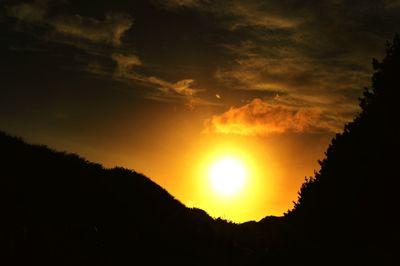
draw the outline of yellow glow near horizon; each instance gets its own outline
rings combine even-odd
[[[225,157],[214,162],[211,166],[209,172],[209,176],[211,185],[214,190],[218,195],[227,196],[233,196],[241,190],[246,180],[247,174],[245,167],[241,161],[235,158],[229,157]]]

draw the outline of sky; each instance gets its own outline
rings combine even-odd
[[[255,0],[208,0],[52,1],[48,0],[16,1],[0,0],[0,26],[1,40],[0,129],[34,143],[45,144],[55,149],[76,153],[89,160],[101,163],[106,167],[122,166],[144,174],[165,188],[176,198],[188,206],[202,208],[214,217],[220,217],[237,222],[260,219],[268,215],[281,215],[292,207],[304,178],[313,175],[331,139],[359,111],[358,99],[370,82],[372,58],[383,58],[385,40],[390,40],[400,28],[400,0],[353,1],[335,0],[289,0],[277,1]],[[223,197],[211,189],[208,171],[213,163],[224,157],[238,158],[248,171],[246,185],[235,197]]]

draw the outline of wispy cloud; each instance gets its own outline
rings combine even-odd
[[[129,15],[118,13],[108,13],[103,20],[98,20],[93,18],[85,17],[79,15],[71,16],[61,16],[49,22],[57,32],[73,37],[88,40],[92,42],[110,44],[116,46],[121,46],[121,40],[125,32],[130,29],[133,24],[133,19]]]
[[[202,5],[204,3],[202,2],[207,3],[208,1],[206,0],[152,0],[157,4],[163,6],[167,8],[171,8],[188,7],[198,7]]]
[[[276,11],[276,6],[268,4],[268,2],[258,1],[233,1],[233,4],[228,5],[226,11],[230,14],[236,18],[232,20],[231,29],[235,29],[239,27],[245,27],[249,26],[254,27],[262,27],[272,29],[287,29],[294,28],[299,25],[303,21],[300,19],[295,17],[291,17],[281,14]]]
[[[113,77],[115,79],[141,83],[149,87],[155,89],[149,91],[146,97],[154,100],[161,101],[183,102],[191,108],[193,108],[198,105],[212,104],[197,95],[202,90],[195,87],[195,80],[190,78],[181,79],[175,82],[171,82],[153,75],[147,75],[140,72],[139,69],[144,64],[136,53],[126,52],[126,48],[121,47],[123,35],[130,29],[133,24],[133,18],[127,14],[110,12],[105,15],[104,19],[100,20],[95,18],[78,15],[69,15],[61,14],[48,16],[48,1],[42,0],[37,0],[29,3],[22,3],[7,7],[9,16],[16,18],[19,22],[35,25],[45,25],[58,35],[52,36],[53,41],[60,42],[70,45],[73,45],[90,53],[97,49],[89,45],[91,42],[113,47],[112,49],[107,48],[100,51],[100,55],[104,58],[110,57],[116,64],[115,72],[111,73],[98,62],[89,62],[85,70],[94,74]],[[187,0],[180,3],[183,5],[190,5],[196,2]],[[89,44],[82,44],[81,41],[85,41]],[[62,36],[67,39],[58,38]]]
[[[297,0],[283,1],[253,0],[165,0],[138,1],[110,4],[107,11],[100,7],[96,7],[95,17],[72,14],[71,10],[64,12],[59,6],[69,5],[65,2],[54,8],[55,3],[44,0],[34,0],[33,2],[17,3],[6,7],[8,15],[16,19],[21,27],[28,25],[40,25],[38,33],[51,40],[72,45],[91,54],[98,53],[102,58],[89,64],[87,70],[99,74],[106,72],[111,78],[144,84],[148,87],[152,98],[156,100],[206,102],[204,95],[215,100],[215,94],[219,95],[218,102],[227,106],[240,105],[255,98],[262,98],[269,101],[277,94],[281,95],[281,105],[291,109],[297,100],[308,105],[297,106],[302,108],[315,107],[326,117],[332,117],[337,121],[347,121],[357,110],[357,98],[361,95],[363,87],[369,84],[371,57],[380,57],[381,45],[385,39],[390,39],[400,22],[399,0],[355,1],[326,0],[314,2]],[[134,18],[124,13],[117,13],[109,10],[136,10],[136,31],[132,30]],[[146,13],[157,14],[157,18],[149,18]],[[203,93],[205,86],[210,93]],[[187,12],[196,15],[188,17]],[[177,65],[184,65],[179,70]]]
[[[280,6],[275,4],[271,1],[247,0],[249,1],[233,0],[212,1],[204,0],[168,0],[164,1],[153,1],[166,8],[173,9],[178,9],[183,7],[196,9],[202,12],[206,12],[218,18],[220,24],[217,26],[225,26],[232,30],[242,27],[261,27],[279,29],[293,28],[295,27],[304,20],[304,16],[297,16],[299,17],[285,15]]]
[[[141,61],[140,60],[137,55],[133,54],[129,54],[127,55],[119,53],[113,53],[111,57],[117,64],[117,74],[121,76],[128,75],[133,71],[133,67],[142,65]]]
[[[400,1],[398,0],[386,0],[384,1],[385,3],[385,8],[391,8],[389,9],[395,8],[393,9],[397,8],[400,8]]]
[[[158,78],[154,77],[149,77],[148,80],[149,82],[158,86],[160,90],[166,93],[175,93],[179,95],[190,97],[194,96],[201,90],[199,89],[194,89],[194,82],[196,82],[192,79],[186,79],[180,80],[174,83],[167,82]]]
[[[33,23],[45,21],[44,20],[47,14],[47,1],[41,1],[37,0],[31,3],[20,3],[20,4],[8,7],[8,13],[9,15],[14,17],[20,21]]]
[[[122,41],[121,40],[126,31],[130,29],[133,24],[133,20],[129,15],[121,13],[107,13],[102,21],[94,18],[78,15],[64,15],[48,16],[48,1],[41,0],[37,0],[29,3],[22,3],[8,7],[8,14],[21,22],[35,24],[41,24],[46,25],[59,34],[72,38],[116,46],[120,46]]]
[[[191,79],[183,79],[176,82],[172,82],[153,76],[149,76],[141,74],[134,68],[141,65],[140,59],[134,54],[127,55],[121,54],[113,54],[112,58],[117,64],[117,68],[114,74],[117,79],[131,80],[131,81],[144,83],[144,84],[156,89],[157,91],[148,94],[148,98],[160,101],[184,101],[190,108],[194,108],[197,105],[207,105],[212,103],[200,98],[197,94],[202,90],[195,87],[195,80]]]

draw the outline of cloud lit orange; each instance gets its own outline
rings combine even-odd
[[[303,132],[326,131],[335,131],[334,125],[324,120],[319,109],[315,108],[299,108],[291,107],[280,104],[272,104],[257,98],[245,105],[240,107],[232,107],[223,114],[214,116],[210,119],[206,121],[206,127],[205,132],[210,132],[228,134],[248,135],[250,136],[276,134],[287,132]]]

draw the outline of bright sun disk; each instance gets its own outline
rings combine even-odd
[[[242,189],[245,182],[247,173],[245,168],[243,164],[240,160],[233,158],[224,158],[219,160],[212,164],[209,171],[209,175],[212,187],[218,195],[229,196],[238,193]]]

